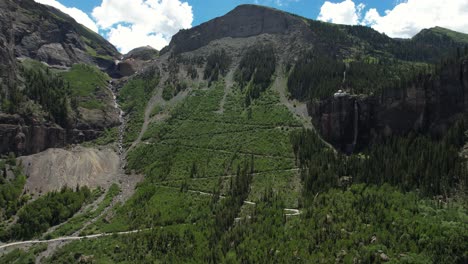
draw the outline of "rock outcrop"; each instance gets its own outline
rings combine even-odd
[[[348,95],[331,97],[321,101],[315,101],[308,104],[309,111],[316,126],[325,140],[331,143],[336,147],[348,153],[358,150],[367,145],[372,138],[378,136],[404,135],[412,131],[427,132],[438,135],[443,134],[454,121],[461,116],[466,114],[468,110],[468,60],[464,60],[460,63],[455,65],[448,65],[443,69],[438,78],[429,78],[406,89],[390,89],[382,92],[377,95]]]
[[[18,115],[10,115],[0,113],[0,153],[5,154],[10,152],[14,152],[18,155],[27,155],[40,152],[50,148],[64,147],[68,144],[72,144],[79,143],[97,138],[98,136],[102,134],[102,130],[96,129],[71,129],[67,130],[53,123],[40,121],[32,119],[24,118]]]
[[[127,77],[132,75],[142,70],[147,66],[155,59],[159,56],[159,51],[155,49],[150,46],[135,48],[125,55],[123,57],[122,61],[119,61],[116,68],[116,74],[120,77]]]

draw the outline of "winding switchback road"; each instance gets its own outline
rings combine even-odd
[[[1,245],[0,246],[0,250],[7,249],[5,248],[16,246],[35,244],[42,244],[47,243],[45,244],[56,242],[74,241],[76,240],[91,239],[109,236],[116,235],[126,235],[151,230],[151,228],[147,228],[149,229],[144,229],[128,231],[111,233],[103,233],[91,235],[83,236],[73,236],[61,237],[53,239],[45,240],[33,240],[23,241],[13,242]]]

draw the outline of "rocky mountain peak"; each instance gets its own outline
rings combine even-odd
[[[285,12],[271,8],[255,5],[248,4],[239,6],[225,15],[214,19],[193,28],[186,30],[182,30],[173,37],[170,45],[161,51],[161,54],[171,50],[176,53],[181,53],[195,50],[215,40],[228,37],[235,38],[243,38],[265,34],[286,34],[306,26],[300,18]]]
[[[2,8],[2,13],[9,14],[9,17],[14,18],[12,22],[4,21],[6,16],[0,17],[0,24],[4,25],[8,24],[12,24],[12,32],[14,39],[15,56],[31,58],[57,66],[70,66],[76,63],[96,64],[103,68],[108,68],[113,64],[115,59],[119,58],[120,54],[114,46],[98,34],[78,23],[71,17],[52,7],[37,3],[32,0],[13,1],[9,0],[3,1],[6,8]]]

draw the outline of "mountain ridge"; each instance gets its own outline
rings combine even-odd
[[[176,54],[193,51],[207,45],[211,42],[225,38],[242,39],[264,35],[280,35],[290,39],[283,44],[293,45],[299,43],[303,49],[312,49],[345,59],[351,57],[367,55],[362,50],[373,53],[373,56],[384,53],[390,54],[394,59],[425,61],[437,61],[448,54],[446,52],[460,44],[468,44],[468,35],[450,30],[440,30],[439,35],[444,36],[435,44],[433,38],[421,38],[427,30],[423,30],[411,38],[405,39],[391,38],[367,26],[334,24],[306,18],[277,9],[256,5],[247,4],[238,6],[226,14],[189,29],[181,30],[173,36],[169,44],[160,51],[162,55],[171,51]],[[412,49],[413,57],[409,58],[407,54],[402,53],[401,49]],[[363,49],[363,45],[369,46]]]
[[[53,7],[37,3],[32,0],[26,0],[15,2],[7,0],[11,4],[8,10],[14,18],[13,25],[13,32],[15,40],[15,53],[16,57],[26,57],[39,60],[47,63],[51,65],[64,66],[68,67],[75,63],[98,64],[102,69],[106,70],[111,66],[115,59],[119,59],[121,55],[116,48],[101,36],[75,21],[73,18]]]
[[[26,57],[44,62],[53,67],[66,68],[76,63],[95,64],[113,76],[122,77],[130,77],[136,72],[142,72],[147,67],[150,71],[162,62],[170,61],[172,54],[187,54],[187,59],[208,57],[214,50],[226,49],[228,55],[235,63],[230,66],[235,68],[250,46],[260,43],[271,45],[278,59],[276,63],[294,66],[299,58],[311,50],[337,60],[352,61],[362,60],[379,61],[426,61],[437,60],[446,53],[447,44],[456,45],[456,41],[451,41],[451,35],[463,40],[464,34],[437,28],[422,31],[414,40],[398,40],[392,39],[368,27],[339,25],[308,19],[276,9],[255,5],[241,5],[224,15],[187,30],[182,30],[174,36],[169,45],[162,50],[160,59],[155,50],[145,47],[138,48],[123,57],[114,46],[95,33],[80,25],[70,17],[54,8],[36,3],[32,0],[27,0],[16,2],[9,0],[3,3],[9,12],[4,12],[3,25],[14,25],[2,30],[2,34],[10,34],[2,38],[3,47],[2,54],[4,71],[3,84],[5,96],[10,96],[4,87],[13,85],[17,81],[16,58]],[[108,121],[100,122],[95,109],[81,111],[90,116],[92,125],[82,122],[78,123],[80,127],[88,129],[98,124],[109,124]],[[443,35],[442,40],[432,44],[433,38],[420,36],[433,31]],[[89,106],[99,107],[102,95],[95,99],[91,97],[86,98],[94,100]],[[173,75],[173,85],[180,86],[183,81],[177,81]],[[3,120],[15,123],[17,119],[6,117]],[[121,58],[125,59],[116,65],[114,60]],[[27,28],[34,23],[33,31]],[[401,52],[408,49],[409,53]]]
[[[180,31],[174,35],[169,45],[161,50],[162,55],[172,49],[177,53],[192,51],[205,45],[214,40],[226,37],[243,38],[260,35],[266,33],[283,33],[289,30],[294,30],[300,20],[296,17],[286,12],[275,9],[262,6],[249,5],[239,5],[231,11],[224,15],[208,21],[190,29]],[[190,43],[184,44],[182,43],[190,39]]]

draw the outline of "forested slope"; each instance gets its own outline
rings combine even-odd
[[[276,10],[245,4],[222,17],[177,34],[157,58],[153,57],[142,71],[116,82],[119,89],[118,101],[125,113],[125,123],[120,132],[111,132],[94,142],[122,142],[121,164],[128,180],[144,174],[144,180],[129,192],[127,182],[120,183],[121,191],[112,186],[94,211],[83,208],[103,193],[82,187],[52,193],[30,202],[25,194],[3,192],[4,201],[16,201],[4,212],[17,211],[18,220],[5,226],[1,235],[3,241],[39,237],[51,226],[63,223],[43,238],[74,234],[65,242],[43,241],[48,247],[25,245],[0,257],[0,262],[35,260],[44,263],[324,263],[467,263],[467,177],[466,142],[465,91],[468,87],[465,48],[465,35],[439,28],[426,30],[408,40],[392,39],[367,27],[338,25],[310,20]],[[59,88],[46,91],[53,97],[54,91],[82,107],[100,108],[100,102],[91,100],[96,93],[86,81],[76,89],[54,78],[73,81],[83,72],[94,83],[104,83],[107,78],[87,66],[75,65],[70,71],[52,75],[50,82]],[[4,186],[21,186],[23,178],[19,169],[14,177],[7,178]],[[32,86],[31,93],[42,104],[41,87]]]

